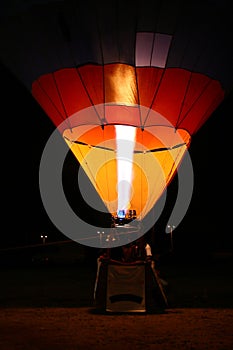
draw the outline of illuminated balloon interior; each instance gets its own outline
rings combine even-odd
[[[92,2],[88,0],[84,1],[19,1],[6,5],[1,12],[0,40],[2,47],[0,54],[1,61],[22,81],[57,128],[83,168],[107,209],[112,215],[129,213],[140,220],[144,218],[158,200],[173,178],[195,134],[214,112],[232,88],[233,79],[232,74],[232,31],[228,29],[233,20],[226,2],[213,2],[181,1],[144,1],[140,2],[122,1]]]

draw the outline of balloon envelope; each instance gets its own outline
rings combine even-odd
[[[114,213],[121,209],[134,209],[140,219],[146,216],[171,181],[191,142],[192,137],[206,121],[232,88],[232,48],[230,8],[227,2],[206,1],[199,2],[172,1],[116,1],[107,3],[84,1],[46,1],[6,2],[2,12],[0,33],[1,49],[0,56],[2,60],[28,88],[62,135],[88,176],[110,213]]]

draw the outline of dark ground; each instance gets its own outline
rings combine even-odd
[[[0,294],[0,350],[46,350],[61,349],[65,350],[84,349],[120,349],[123,345],[124,349],[170,349],[194,349],[229,350],[233,348],[233,297],[232,256],[226,255],[220,255],[206,261],[193,261],[183,262],[172,257],[160,263],[160,269],[161,275],[168,283],[167,293],[170,305],[164,312],[152,314],[97,314],[93,304],[93,293],[96,271],[95,263],[51,264],[42,264],[38,263],[30,266],[3,266],[0,270],[1,285]]]

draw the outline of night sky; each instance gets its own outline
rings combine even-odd
[[[40,197],[38,181],[38,173],[41,154],[47,140],[54,129],[53,124],[27,90],[5,67],[0,68],[1,84],[2,156],[2,200],[4,227],[1,244],[3,246],[25,245],[39,242],[41,233],[46,232],[50,237],[50,241],[67,240],[66,236],[59,232],[51,222],[45,211]],[[219,250],[232,248],[231,201],[232,185],[230,143],[232,137],[230,133],[231,118],[233,111],[233,97],[232,92],[212,115],[206,123],[193,138],[189,151],[192,160],[194,171],[194,190],[190,206],[183,220],[174,232],[174,243],[177,249],[189,251],[202,250]],[[85,215],[87,209],[80,196],[76,183],[76,177],[78,166],[73,156],[69,152],[64,169],[64,184],[71,202],[75,199],[77,209],[84,212],[80,215]],[[165,237],[165,229],[176,195],[177,181],[175,177],[173,183],[169,186],[166,205],[162,214],[155,226],[155,230],[161,237]],[[92,213],[96,220],[103,223],[103,218],[96,213]]]

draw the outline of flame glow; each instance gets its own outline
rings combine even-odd
[[[123,125],[115,125],[116,132],[117,152],[117,174],[118,178],[117,182],[118,204],[118,210],[127,209],[130,207],[130,201],[132,189],[133,167],[133,158],[135,142],[136,128],[131,126]]]

